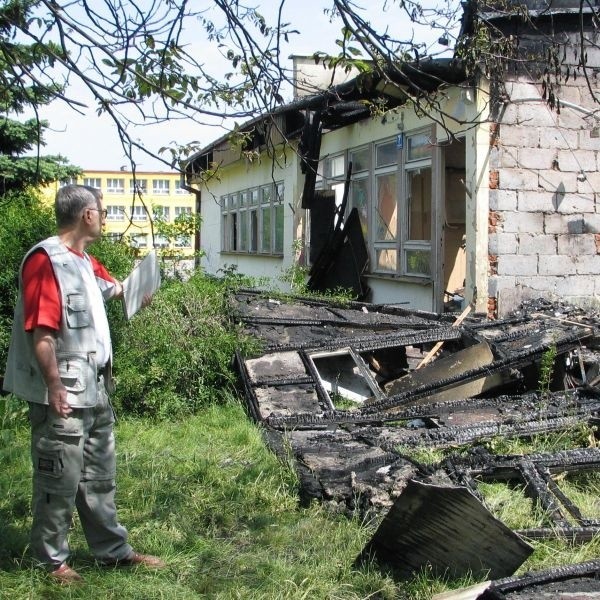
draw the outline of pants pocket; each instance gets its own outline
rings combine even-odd
[[[64,471],[63,448],[62,442],[55,440],[50,440],[46,438],[41,438],[37,440],[34,449],[34,462],[33,467],[36,473],[41,476],[56,479],[61,477]]]

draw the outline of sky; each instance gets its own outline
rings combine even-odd
[[[59,154],[65,157],[72,163],[86,170],[130,170],[130,164],[121,147],[116,127],[108,116],[97,116],[93,102],[79,114],[62,102],[56,101],[41,110],[41,118],[48,120],[50,125],[44,136],[46,144],[42,150],[42,154]],[[288,11],[286,17],[300,33],[292,37],[282,55],[312,55],[316,50],[332,52],[336,50],[335,40],[339,38],[340,24],[330,24],[322,9],[332,4],[324,0],[289,0],[286,4]],[[154,151],[173,142],[184,143],[196,141],[205,146],[222,136],[226,131],[223,127],[198,125],[188,120],[179,120],[161,124],[138,126],[129,130],[132,136]],[[408,19],[398,20],[399,11],[396,7],[387,11],[380,10],[384,0],[378,2],[379,10],[365,13],[377,28],[390,27],[406,36],[412,27]],[[192,46],[204,62],[218,65],[220,58],[215,44],[200,40],[195,37]],[[426,42],[430,53],[437,53],[444,49],[436,42],[441,32],[422,29],[415,33],[415,39]],[[136,170],[169,170],[168,166],[146,155],[138,154],[136,158]],[[261,2],[257,0],[256,4],[267,17],[278,3],[272,2]],[[78,97],[85,101],[85,90],[76,84],[69,89],[69,95]],[[361,0],[364,5],[373,7],[372,0]],[[165,159],[169,161],[169,155],[164,154]],[[431,3],[437,0],[424,0]],[[287,66],[291,68],[291,59]]]

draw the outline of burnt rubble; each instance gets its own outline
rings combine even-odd
[[[376,305],[356,302],[345,305],[299,299],[270,298],[249,290],[238,292],[232,300],[232,316],[263,348],[257,356],[235,356],[249,415],[262,426],[272,450],[288,458],[292,455],[299,478],[301,503],[318,500],[346,513],[382,518],[379,529],[358,560],[370,557],[392,565],[401,578],[427,564],[452,575],[490,572],[493,578],[510,576],[532,551],[525,541],[560,535],[574,541],[585,541],[600,533],[600,515],[585,516],[555,481],[555,474],[600,470],[600,451],[593,438],[590,448],[574,448],[547,454],[495,456],[482,449],[481,442],[501,437],[517,438],[597,425],[600,419],[599,318],[583,310],[539,301],[524,305],[509,318],[493,321],[464,311],[459,324],[456,314],[437,314],[411,310],[395,305]],[[523,486],[545,516],[539,527],[513,532],[491,516],[477,487],[480,481],[504,481]],[[449,449],[463,447],[437,464],[423,464],[414,459],[415,451]],[[466,524],[486,522],[487,540]],[[419,521],[429,526],[410,527]],[[439,514],[455,515],[441,520]]]

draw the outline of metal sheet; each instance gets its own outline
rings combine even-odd
[[[429,485],[410,480],[405,489],[396,501],[359,557],[360,562],[373,556],[378,562],[390,565],[399,576],[407,578],[424,568],[430,567],[437,575],[457,578],[469,575],[494,579],[508,576],[514,573],[533,551],[532,547],[491,514],[473,494],[463,487]]]

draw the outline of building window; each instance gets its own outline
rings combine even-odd
[[[106,205],[107,214],[106,221],[125,221],[125,206],[121,205]]]
[[[166,195],[170,193],[170,183],[169,179],[153,179],[153,194],[162,195]]]
[[[90,178],[88,177],[83,179],[83,185],[86,186],[98,189],[101,189],[101,178]]]
[[[191,236],[187,235],[179,235],[175,240],[174,244],[176,248],[186,248],[191,247]]]
[[[147,241],[147,234],[132,234],[131,237],[130,245],[135,248],[146,248],[148,244]]]
[[[59,183],[59,187],[64,187],[68,185],[76,185],[77,183],[77,178],[75,177],[71,177],[61,180]]]
[[[122,234],[117,232],[109,232],[105,234],[102,236],[114,243],[121,241],[122,237]]]
[[[185,215],[191,215],[192,213],[192,209],[191,207],[181,206],[176,206],[175,209],[175,218]]]
[[[129,179],[129,194],[139,193],[143,193],[141,194],[147,193],[148,185],[148,179]]]
[[[159,234],[154,236],[154,248],[164,248],[168,247],[169,243],[168,239],[164,236]]]
[[[170,217],[170,206],[153,206],[153,218],[165,221],[169,221]]]
[[[283,237],[284,213],[283,209],[284,189],[283,183],[279,182],[226,195],[221,197],[222,207],[222,250],[226,252],[232,252],[273,255],[283,255]]]
[[[181,180],[176,180],[175,183],[175,193],[178,194],[189,194],[190,192],[182,187],[182,183]]]
[[[139,205],[135,205],[132,209],[131,218],[132,221],[142,221],[147,220],[148,216],[147,212],[144,206]]]
[[[433,146],[431,142],[432,130],[428,129],[350,149],[346,154],[326,157],[319,163],[318,188],[335,190],[336,204],[340,207],[344,184],[346,164],[352,162],[352,172],[347,211],[357,208],[363,234],[369,250],[371,272],[385,275],[427,277],[432,275],[432,258],[431,243],[433,194],[432,181]]]
[[[107,178],[107,185],[106,189],[107,193],[117,193],[121,194],[125,192],[124,179],[120,178]]]

